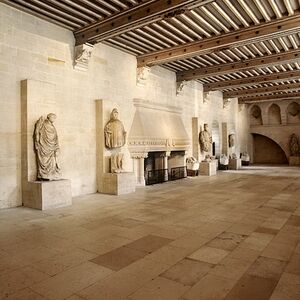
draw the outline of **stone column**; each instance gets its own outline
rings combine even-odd
[[[165,181],[168,181],[168,159],[171,153],[170,151],[166,151],[164,155],[163,156],[163,169],[166,169],[167,170],[165,174]]]
[[[144,159],[148,157],[148,153],[146,152],[131,152],[131,156],[134,162],[134,171],[136,179],[136,185],[139,186],[145,186],[145,182],[144,163]]]
[[[228,156],[228,131],[227,124],[228,123],[224,122],[222,124],[222,153],[220,154],[224,154]]]
[[[195,157],[199,162],[200,157],[199,156],[199,121],[198,117],[193,117],[192,120],[192,153],[193,157]]]

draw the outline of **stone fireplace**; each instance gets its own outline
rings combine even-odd
[[[172,169],[180,167],[185,167],[185,156],[189,146],[190,141],[182,121],[181,114],[181,110],[177,107],[163,105],[156,103],[151,103],[147,101],[139,99],[134,99],[134,105],[136,108],[132,126],[129,134],[128,141],[129,150],[134,162],[134,169],[137,185],[145,185],[146,180],[151,173],[158,173],[162,181],[167,181],[172,173]]]

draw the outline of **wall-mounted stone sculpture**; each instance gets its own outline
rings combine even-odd
[[[292,134],[290,138],[289,145],[290,151],[290,155],[293,156],[299,156],[300,154],[299,140],[298,139],[296,135],[294,134]]]
[[[118,112],[117,108],[114,108],[111,113],[110,118],[110,119],[105,126],[104,130],[105,138],[105,145],[108,149],[112,149],[119,148],[125,145],[126,141],[126,133],[124,129],[123,123],[118,119]]]
[[[56,115],[50,112],[45,119],[42,115],[38,120],[35,125],[34,136],[34,144],[36,156],[37,166],[37,180],[57,180],[61,178],[60,167],[59,168],[58,157],[59,148],[58,137],[57,132],[53,124],[56,118]]]
[[[234,147],[235,145],[235,134],[230,134],[228,137],[228,143],[230,148]]]
[[[204,124],[204,130],[199,132],[199,139],[200,147],[201,151],[205,152],[209,152],[212,143],[212,139],[211,135],[208,130],[208,124]]]

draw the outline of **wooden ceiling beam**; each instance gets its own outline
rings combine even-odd
[[[177,81],[191,80],[204,78],[212,76],[224,75],[227,74],[241,71],[243,72],[252,70],[256,68],[260,68],[268,66],[276,66],[284,64],[289,63],[300,61],[300,49],[298,50],[293,50],[276,54],[256,58],[242,61],[243,62],[237,62],[225,64],[220,64],[215,66],[209,67],[205,67],[185,71],[177,72]]]
[[[300,28],[300,15],[298,9],[293,16],[289,16],[281,19],[243,29],[238,30],[225,34],[192,42],[162,50],[151,52],[151,53],[138,56],[137,61],[138,67],[146,66],[150,66],[176,60],[209,53],[221,51],[252,43],[274,38],[284,35],[298,32]]]
[[[224,98],[230,98],[251,96],[264,94],[280,92],[295,91],[300,91],[300,83],[293,83],[289,84],[285,84],[272,86],[266,87],[257,88],[234,91],[224,92],[223,94]]]
[[[125,11],[117,14],[111,17],[75,31],[74,34],[76,41],[76,45],[87,43],[96,43],[120,34],[146,25],[165,18],[169,18],[182,13],[189,9],[215,1],[215,0],[154,0],[143,3]]]
[[[219,81],[215,83],[205,84],[203,85],[204,89],[204,92],[215,91],[244,86],[251,86],[259,84],[277,82],[285,81],[289,80],[298,79],[300,78],[300,70],[295,70],[293,71],[289,71],[285,72],[275,73],[264,75],[250,77],[246,78],[238,79],[233,80]]]
[[[239,97],[238,100],[239,103],[247,103],[264,101],[279,100],[296,99],[300,99],[300,91],[296,91],[294,92],[278,94],[264,95],[260,96],[246,97]]]

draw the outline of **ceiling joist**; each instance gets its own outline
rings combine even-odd
[[[170,18],[176,15],[183,14],[186,10],[206,4],[215,1],[213,0],[157,0],[155,1],[150,1],[143,3],[123,12],[99,22],[75,31],[74,34],[76,41],[76,45],[87,43],[96,43],[101,41],[126,32],[166,18]]]
[[[300,90],[300,82],[296,82],[298,83],[293,83],[287,84],[277,85],[266,87],[257,88],[240,90],[238,91],[234,91],[224,92],[223,94],[224,98],[229,98],[253,96],[257,95],[274,93],[279,92],[283,92]]]
[[[275,65],[279,65],[283,64],[296,62],[300,60],[300,50],[292,50],[285,52],[266,56],[242,61],[243,62],[238,62],[225,64],[221,64],[211,67],[204,67],[186,71],[177,72],[177,81],[194,80],[204,78],[211,76],[215,76],[227,74],[240,71],[249,71],[254,68],[258,68]]]
[[[292,34],[300,30],[300,13],[297,11],[294,16],[286,17],[281,19],[239,30],[234,31],[229,33],[188,43],[179,46],[175,46],[164,50],[156,51],[146,54],[138,56],[137,61],[138,67],[146,66],[150,66],[171,61],[214,52],[227,50],[233,48],[247,44],[267,40],[265,39],[275,38],[282,35]]]
[[[266,83],[279,82],[287,80],[299,79],[300,77],[300,70],[294,70],[296,71],[291,71],[276,73],[245,78],[233,80],[228,80],[216,82],[217,83],[204,84],[204,92],[214,91],[245,86],[249,86],[254,85]]]

